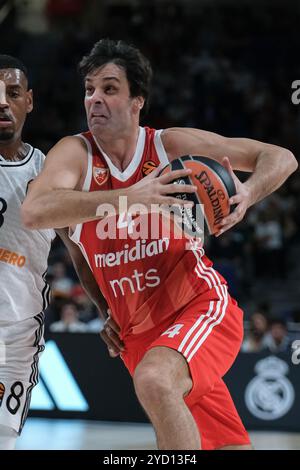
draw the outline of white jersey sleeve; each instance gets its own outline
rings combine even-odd
[[[31,231],[22,226],[20,218],[20,208],[26,194],[28,183],[39,174],[43,166],[45,157],[41,151],[28,145],[28,154],[22,161],[14,162],[7,161],[0,156],[0,288],[0,322],[10,322],[21,321],[40,313],[47,307],[49,298],[49,287],[45,280],[48,257],[52,241],[56,233],[51,229]]]

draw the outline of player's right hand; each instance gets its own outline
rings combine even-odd
[[[101,337],[106,344],[108,348],[109,355],[114,358],[120,355],[121,352],[124,351],[124,346],[123,342],[119,338],[120,329],[116,322],[115,322],[111,316],[111,312],[109,309],[107,310],[108,316],[104,324],[103,329],[100,333]]]
[[[160,176],[159,175],[161,168],[157,168],[148,175],[128,189],[128,197],[129,205],[139,203],[151,208],[151,204],[178,205],[184,205],[187,207],[192,207],[194,203],[174,197],[173,194],[178,193],[195,193],[198,187],[188,184],[173,183],[174,180],[188,176],[193,172],[190,169],[174,170]]]

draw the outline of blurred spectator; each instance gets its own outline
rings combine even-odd
[[[48,25],[45,13],[45,9],[47,0],[16,0],[13,2],[9,2],[15,4],[16,14],[16,23],[17,27],[20,31],[27,32],[31,34],[39,34],[47,32],[48,28]]]
[[[260,352],[266,348],[266,335],[268,327],[268,322],[266,316],[262,313],[256,312],[251,315],[250,320],[249,331],[246,337],[243,342],[241,349],[244,352]]]
[[[87,330],[88,332],[99,333],[102,331],[104,323],[104,322],[99,316],[87,323]]]
[[[79,320],[79,314],[77,306],[74,302],[67,302],[61,309],[60,316],[61,320],[50,325],[50,332],[69,332],[73,333],[82,332],[86,332],[87,330],[86,325]]]
[[[66,265],[62,262],[57,262],[50,268],[50,273],[52,277],[51,287],[53,296],[60,296],[69,297],[71,293],[72,285],[73,287],[73,282],[70,278],[66,276]]]
[[[283,233],[281,224],[279,223],[278,216],[271,208],[265,210],[260,212],[258,222],[255,228],[255,238],[257,250],[257,274],[263,276],[273,276],[282,278],[285,274],[283,256],[284,258],[283,243]]]
[[[241,293],[241,281],[243,281],[243,273],[245,270],[240,269],[243,262],[243,250],[245,249],[244,242],[246,241],[244,237],[240,232],[228,231],[223,234],[220,238],[212,238],[206,242],[210,243],[207,249],[208,255],[214,259],[214,266],[226,280],[228,284],[230,294],[234,297],[238,297]]]
[[[80,284],[75,284],[70,293],[71,297],[76,304],[78,309],[80,321],[86,323],[98,316],[97,313],[96,308]]]
[[[277,318],[278,319],[271,319],[270,330],[267,334],[265,340],[265,344],[267,348],[270,352],[275,354],[278,353],[283,352],[288,350],[291,342],[287,330],[287,325],[285,320]]]

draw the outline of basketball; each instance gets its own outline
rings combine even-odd
[[[0,404],[3,397],[5,391],[5,387],[3,383],[1,381],[0,384]]]
[[[187,155],[174,160],[162,170],[161,175],[172,170],[187,169],[192,169],[192,174],[186,177],[174,181],[174,183],[189,184],[197,186],[197,192],[193,194],[185,193],[177,193],[175,197],[189,201],[194,201],[194,206],[190,209],[185,209],[185,213],[182,222],[184,231],[188,234],[194,236],[203,236],[203,231],[199,222],[199,214],[202,214],[204,221],[204,227],[211,235],[216,233],[219,228],[221,220],[231,212],[235,208],[229,204],[229,198],[236,194],[236,188],[233,180],[227,169],[213,159],[207,157]]]

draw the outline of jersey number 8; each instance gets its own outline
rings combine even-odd
[[[0,210],[0,227],[2,226],[4,222],[4,218],[3,214],[6,212],[7,208],[7,202],[2,198],[0,198],[1,207]]]

